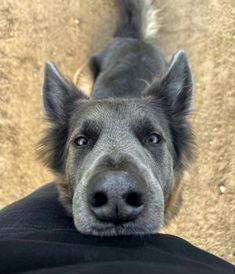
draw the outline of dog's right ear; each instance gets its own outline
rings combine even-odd
[[[76,99],[87,99],[86,95],[76,88],[74,84],[73,84],[62,76],[62,75],[54,64],[48,61],[45,66],[44,75],[44,80],[42,90],[43,104],[45,112],[46,117],[49,122],[55,123],[59,123],[64,122],[67,116],[66,110],[69,104],[73,103]]]

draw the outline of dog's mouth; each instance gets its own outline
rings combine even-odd
[[[123,218],[121,219],[109,220],[111,219],[105,220],[100,220],[96,218],[90,211],[88,211],[85,219],[79,216],[74,216],[74,222],[75,226],[79,232],[90,235],[104,237],[119,236],[138,235],[151,234],[155,232],[153,231],[159,230],[162,226],[164,221],[163,214],[163,208],[160,203],[155,203],[147,206],[143,212],[137,218],[133,219],[124,220]],[[83,222],[80,221],[83,219]]]
[[[136,235],[151,234],[151,231],[147,231],[144,227],[140,227],[134,224],[134,223],[129,222],[127,223],[114,224],[110,223],[104,224],[101,226],[93,226],[88,233],[89,234],[96,236],[105,236],[109,237],[114,236],[121,236]]]

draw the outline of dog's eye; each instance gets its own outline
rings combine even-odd
[[[145,143],[150,144],[158,144],[161,140],[161,136],[159,134],[155,133],[152,133],[150,134],[144,139]]]
[[[74,139],[74,141],[75,145],[80,146],[84,146],[88,144],[88,138],[87,138],[84,136],[78,136],[78,137]]]

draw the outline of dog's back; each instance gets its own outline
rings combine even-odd
[[[140,97],[145,89],[151,84],[153,80],[157,78],[161,79],[166,72],[167,64],[159,49],[152,43],[156,35],[158,28],[156,17],[157,10],[153,6],[150,0],[116,0],[119,12],[117,24],[113,40],[100,52],[92,57],[90,62],[94,77],[95,83],[93,88],[92,97],[96,99],[102,99],[112,97],[122,97],[127,98]]]

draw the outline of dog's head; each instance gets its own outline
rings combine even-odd
[[[43,91],[43,100],[46,117],[50,125],[42,142],[42,155],[46,163],[53,171],[56,176],[61,201],[73,217],[76,228],[82,233],[107,236],[152,233],[160,228],[169,214],[171,203],[173,209],[180,199],[178,192],[178,178],[186,163],[190,160],[192,153],[193,136],[187,117],[191,108],[192,92],[192,84],[191,73],[184,52],[179,52],[172,58],[168,70],[162,80],[154,83],[146,90],[141,98],[131,99],[113,98],[105,100],[91,100],[61,75],[53,64],[46,64]]]

